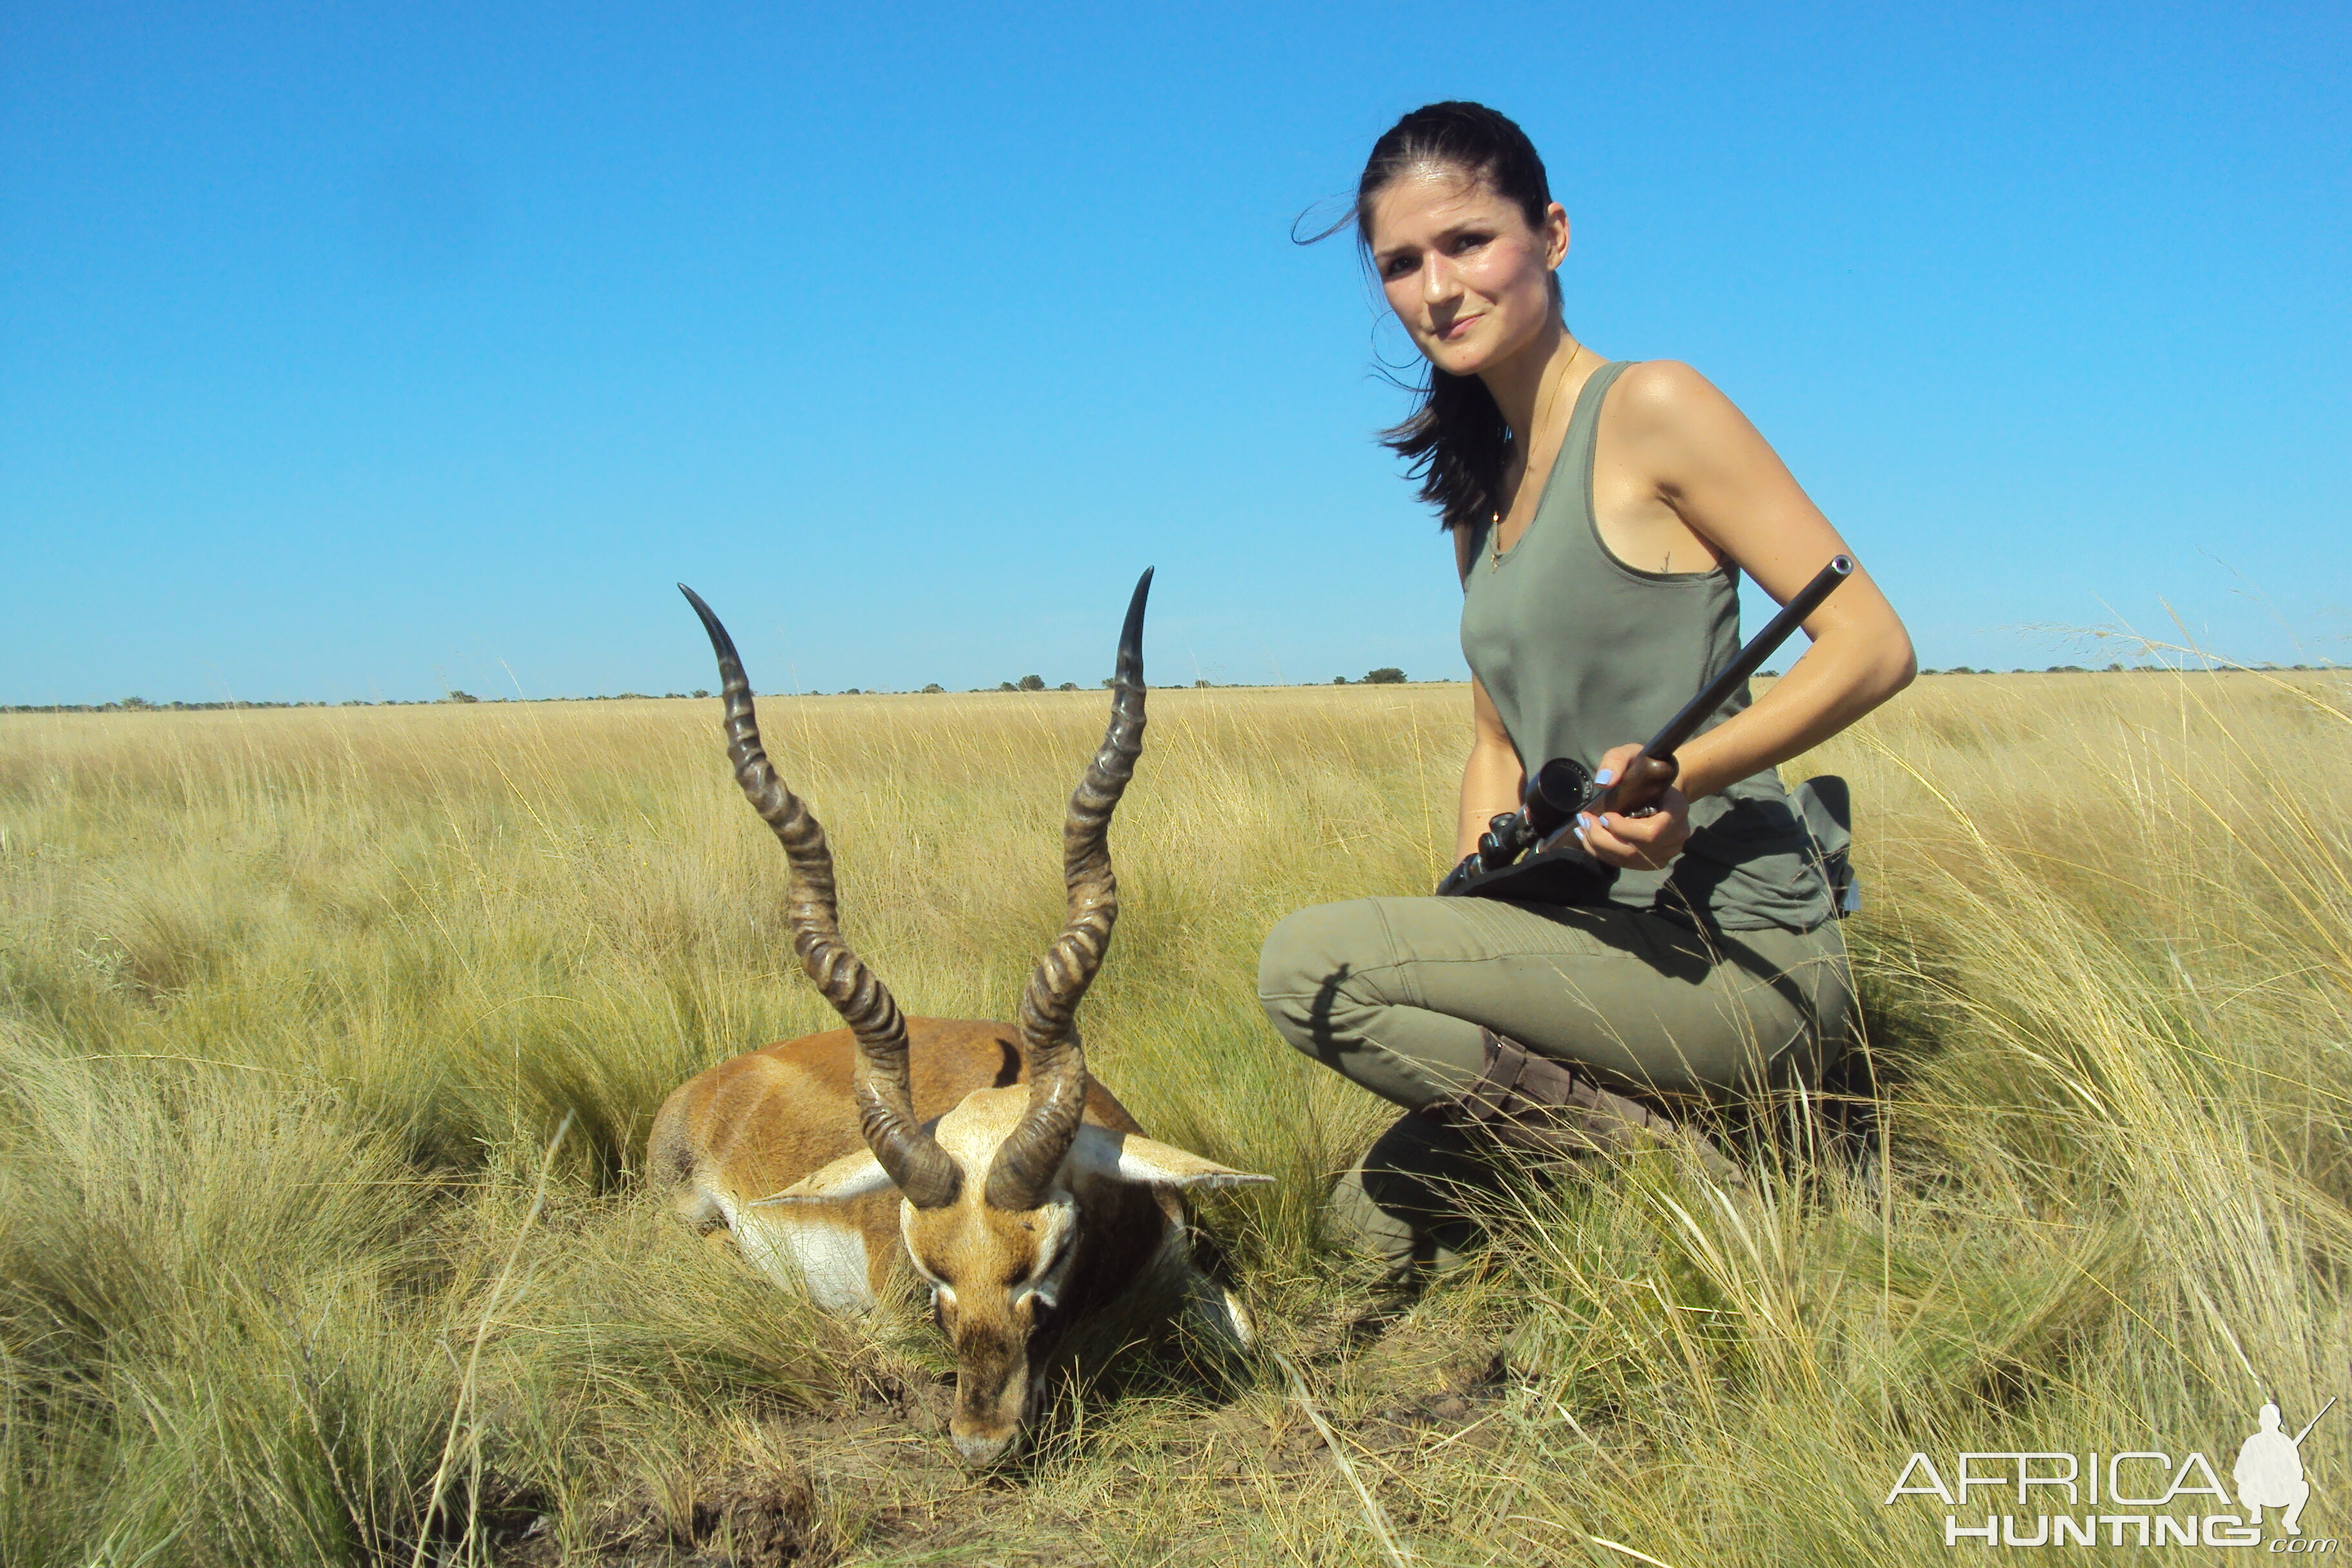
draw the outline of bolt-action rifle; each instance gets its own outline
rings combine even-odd
[[[1842,553],[1832,560],[1746,645],[1727,666],[1662,728],[1606,786],[1595,785],[1590,770],[1578,759],[1557,758],[1545,763],[1528,782],[1520,811],[1493,816],[1476,848],[1440,881],[1437,895],[1486,897],[1558,904],[1587,904],[1603,901],[1619,871],[1587,852],[1570,831],[1580,815],[1612,812],[1634,817],[1649,816],[1679,773],[1675,752],[1853,570],[1851,558]]]

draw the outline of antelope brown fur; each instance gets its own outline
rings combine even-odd
[[[725,1230],[751,1263],[836,1312],[875,1304],[904,1265],[927,1282],[959,1363],[950,1436],[966,1464],[992,1464],[1014,1451],[1053,1352],[1071,1326],[1139,1286],[1178,1275],[1186,1305],[1235,1342],[1249,1332],[1237,1303],[1190,1268],[1181,1189],[1265,1181],[1153,1141],[1087,1069],[1073,1015],[1102,960],[1118,910],[1107,827],[1139,754],[1145,717],[1140,633],[1151,573],[1139,581],[1122,631],[1109,729],[1071,801],[1064,838],[1069,916],[1024,991],[1017,1025],[909,1018],[838,933],[832,860],[821,826],[777,775],[761,746],[751,689],[729,635],[702,600],[681,585],[709,633],[719,667],[730,757],[746,796],[784,845],[789,870],[788,916],[796,956],[848,1027],[771,1046],[719,1065],[678,1088],[657,1112],[646,1166],[682,1217],[709,1234]]]

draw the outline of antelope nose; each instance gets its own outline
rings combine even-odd
[[[961,1460],[969,1468],[979,1468],[997,1463],[1010,1456],[1017,1442],[1018,1430],[1001,1436],[970,1435],[951,1433],[951,1442]]]

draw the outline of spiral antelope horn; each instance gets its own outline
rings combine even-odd
[[[805,973],[853,1031],[857,1047],[853,1089],[863,1135],[877,1160],[907,1200],[919,1208],[936,1208],[954,1202],[962,1176],[954,1160],[917,1121],[911,1108],[907,1031],[902,1013],[885,986],[840,938],[832,858],[821,825],[778,776],[762,748],[749,683],[731,639],[713,612],[693,590],[679,584],[709,636],[720,673],[729,756],[745,795],[782,844],[789,860],[788,916],[793,948]]]
[[[1108,844],[1107,827],[1139,756],[1146,713],[1140,637],[1152,571],[1144,571],[1134,591],[1119,638],[1111,717],[1102,742],[1070,801],[1065,829],[1065,866],[1069,911],[1063,931],[1041,959],[1021,1000],[1020,1021],[1031,1096],[1022,1120],[999,1147],[987,1175],[984,1196],[991,1207],[1012,1212],[1037,1207],[1076,1136],[1087,1097],[1088,1080],[1082,1045],[1072,1025],[1075,1011],[1100,965],[1117,917],[1117,888]]]

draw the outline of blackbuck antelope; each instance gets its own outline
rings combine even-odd
[[[1106,830],[1139,754],[1145,720],[1140,637],[1150,572],[1136,588],[1120,637],[1111,719],[1102,744],[1071,799],[1064,837],[1068,918],[1022,995],[1018,1024],[909,1018],[838,933],[833,860],[821,826],[779,777],[761,747],[749,683],[729,634],[700,598],[681,585],[708,630],[720,669],[729,752],[739,784],[785,848],[792,943],[804,971],[849,1026],[738,1056],[685,1083],[659,1109],[649,1141],[647,1171],[673,1190],[676,1212],[707,1234],[725,1229],[750,1262],[836,1312],[872,1306],[905,1262],[927,1283],[959,1364],[950,1436],[965,1463],[986,1466],[1013,1451],[1053,1353],[1070,1327],[1141,1288],[1166,1286],[1226,1339],[1245,1343],[1250,1331],[1237,1303],[1191,1268],[1180,1190],[1265,1182],[1150,1139],[1114,1097],[1089,1076],[1073,1014],[1104,958],[1118,909]]]

